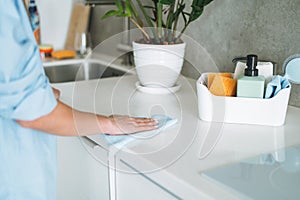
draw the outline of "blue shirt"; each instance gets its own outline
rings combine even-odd
[[[32,120],[48,114],[54,109],[57,104],[48,80],[45,75],[39,53],[25,9],[22,0],[0,0],[0,200],[52,200],[56,198],[56,137],[52,135],[34,130],[21,127],[15,120]]]

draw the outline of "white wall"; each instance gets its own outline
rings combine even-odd
[[[41,42],[44,44],[50,44],[54,46],[54,49],[63,49],[65,41],[69,23],[72,7],[73,1],[75,2],[75,0],[37,0],[36,1],[39,11],[41,22]]]
[[[62,49],[64,48],[66,38],[69,24],[73,3],[79,3],[84,1],[82,0],[36,0],[41,20],[41,42],[44,44],[49,44],[53,45],[55,50]],[[123,25],[122,27],[123,18],[111,18],[104,20],[101,19],[102,15],[109,10],[114,8],[114,6],[96,6],[94,10],[92,18],[92,24],[91,33],[94,47],[114,35],[118,33],[123,31]],[[120,52],[110,46],[109,48],[102,47],[106,50],[105,52],[110,55],[119,55]],[[118,24],[115,26],[111,26],[111,24]],[[118,42],[111,39],[110,41]]]

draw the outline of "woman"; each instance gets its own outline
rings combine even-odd
[[[133,118],[126,116],[110,116],[110,117],[81,112],[73,109],[57,100],[44,73],[39,53],[22,0],[0,0],[0,113],[0,199],[27,200],[52,200],[56,198],[56,139],[55,135],[68,136],[89,135],[103,133],[115,135],[120,134],[125,134],[154,129],[157,125],[156,121],[152,119],[147,119]]]

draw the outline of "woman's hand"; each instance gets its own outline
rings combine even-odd
[[[123,115],[112,115],[108,117],[108,118],[110,122],[109,132],[106,134],[115,135],[121,135],[139,132],[152,130],[157,128],[158,127],[158,123],[155,119],[149,118],[136,118]]]

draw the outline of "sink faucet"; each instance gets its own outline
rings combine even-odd
[[[125,17],[124,16],[123,25],[123,31],[121,44],[118,45],[117,48],[120,51],[125,53],[125,55],[123,57],[123,64],[126,65],[133,65],[133,54],[130,37],[130,22],[129,18]],[[122,1],[122,4],[125,10],[125,2]]]
[[[131,45],[130,34],[130,22],[129,18],[124,17],[123,24],[123,29],[122,38],[120,44],[117,45],[117,50],[125,54],[121,57],[122,59],[122,64],[132,66],[133,64],[133,54]],[[89,13],[92,13],[95,6],[115,5],[115,0],[84,0],[84,4],[87,5],[91,6],[92,11]],[[125,1],[121,1],[124,8],[125,10]],[[88,28],[90,31],[90,25],[91,25],[90,23]],[[90,22],[91,20],[91,15],[90,17]]]

